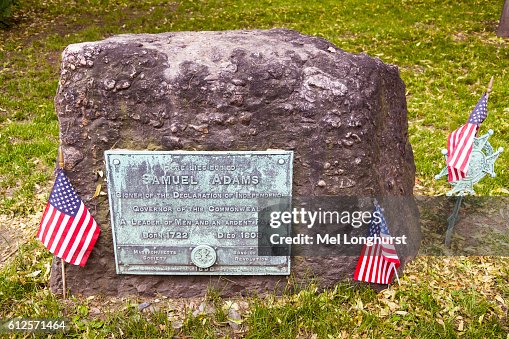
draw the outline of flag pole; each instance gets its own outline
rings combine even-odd
[[[62,284],[62,288],[63,298],[66,299],[66,281],[65,266],[65,262],[63,258],[61,258],[61,266]],[[63,147],[59,146],[59,167],[60,169],[64,169],[64,157],[63,153],[62,148]]]
[[[492,76],[488,85],[487,91],[486,94],[486,99],[488,99],[491,91],[492,91],[493,82],[494,80],[494,76]]]
[[[392,268],[394,270],[396,277],[397,283],[398,281],[398,286],[401,286],[399,278],[396,267],[394,263],[391,263],[390,268]],[[388,288],[390,287],[391,283],[389,280],[388,284]]]
[[[396,277],[398,284],[398,286],[401,286],[397,270],[394,264],[395,263],[392,263],[393,267]]]

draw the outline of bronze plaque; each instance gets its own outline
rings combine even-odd
[[[180,151],[176,152],[112,150],[105,152],[110,210],[117,274],[176,275],[286,275],[290,273],[290,258],[286,256],[258,256],[258,217],[263,199],[291,198],[293,151],[216,152]]]

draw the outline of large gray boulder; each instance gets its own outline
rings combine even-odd
[[[411,245],[397,248],[403,264],[414,256],[420,242],[420,233],[412,194],[415,171],[412,151],[407,134],[407,114],[404,85],[397,68],[363,54],[357,55],[344,52],[325,40],[282,29],[262,31],[184,32],[115,36],[102,41],[70,45],[63,51],[60,83],[55,101],[60,127],[61,141],[66,160],[65,169],[72,183],[103,231],[85,268],[67,265],[67,285],[72,293],[117,295],[134,293],[145,294],[161,293],[176,297],[205,294],[208,286],[219,288],[224,295],[269,291],[285,287],[287,276],[232,276],[225,278],[214,276],[150,276],[116,275],[107,196],[92,197],[101,178],[97,171],[104,171],[104,151],[113,148],[140,150],[250,150],[282,149],[295,151],[293,195],[303,197],[331,195],[383,196],[407,196],[406,204],[387,209],[388,218],[406,221],[390,227],[393,235],[406,234]],[[334,256],[324,257],[302,257],[292,259],[292,274],[299,283],[315,276],[324,288],[352,276],[357,256]],[[60,261],[55,259],[51,279],[52,291],[61,289]]]

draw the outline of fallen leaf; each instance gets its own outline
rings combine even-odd
[[[496,295],[495,298],[495,299],[504,305],[505,305],[505,301],[504,300],[500,295]]]
[[[387,304],[391,311],[394,311],[398,309],[399,307],[399,305],[394,302],[390,301],[388,301]]]
[[[96,189],[94,194],[92,198],[93,199],[99,196],[101,192],[102,185],[103,184],[99,183],[98,184],[96,187]]]
[[[493,192],[496,193],[500,193],[509,194],[509,190],[505,188],[496,188],[498,189],[494,189]]]
[[[35,271],[31,273],[26,275],[26,277],[33,277],[31,278],[38,276],[41,272],[41,270],[36,270],[38,271]]]
[[[179,329],[183,327],[183,322],[181,321],[172,321],[172,323],[171,324],[173,329]]]

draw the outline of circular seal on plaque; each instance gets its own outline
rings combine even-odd
[[[197,267],[202,268],[208,268],[212,266],[216,262],[217,256],[216,251],[211,246],[207,245],[199,245],[193,249],[191,253],[191,260]]]

